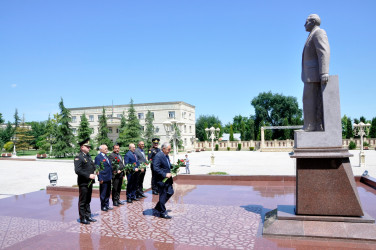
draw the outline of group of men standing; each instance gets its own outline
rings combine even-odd
[[[140,165],[147,162],[146,156],[144,150],[145,145],[143,141],[139,141],[137,149],[133,143],[129,144],[129,151],[124,155],[124,159],[120,154],[120,149],[119,145],[114,145],[112,154],[108,155],[108,147],[102,144],[99,148],[100,153],[95,158],[94,162],[89,153],[90,149],[89,138],[79,143],[81,152],[74,158],[75,171],[78,176],[79,196],[78,207],[79,209],[80,223],[85,224],[97,221],[92,217],[90,206],[93,183],[95,183],[95,177],[97,174],[100,185],[99,189],[100,193],[101,210],[106,211],[114,209],[109,205],[109,201],[112,188],[112,198],[113,206],[118,206],[126,204],[120,200],[121,187],[126,174],[127,182],[126,193],[127,197],[126,202],[131,203],[146,197],[143,188],[143,183],[146,171],[144,168],[140,168]],[[173,194],[172,181],[170,170],[170,161],[168,155],[172,146],[168,143],[164,143],[161,151],[158,147],[159,141],[158,137],[152,140],[153,146],[148,153],[148,160],[151,161],[152,179],[152,193],[159,196],[159,201],[155,208],[156,213],[160,218],[170,219],[166,212],[165,204]],[[132,165],[133,171],[124,172],[124,167],[128,164]],[[167,181],[163,182],[166,177]]]

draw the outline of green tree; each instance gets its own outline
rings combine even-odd
[[[155,137],[154,132],[154,130],[155,132],[153,123],[154,119],[153,114],[150,110],[148,110],[145,121],[146,125],[146,129],[144,134],[144,138],[145,148],[150,149],[152,145],[152,139]]]
[[[359,122],[367,123],[366,118],[363,116],[361,116],[359,120],[361,121]]]
[[[369,138],[376,138],[376,118],[375,116],[372,120],[371,125],[369,136]]]
[[[109,130],[107,124],[107,120],[105,112],[105,108],[103,106],[102,114],[99,120],[99,131],[96,139],[99,146],[100,145],[108,145],[106,146],[110,149],[111,148],[113,143],[112,142],[108,137]]]
[[[38,143],[44,139],[43,136],[46,132],[46,121],[39,122],[33,121],[32,122],[28,122],[27,125],[31,126],[31,130],[29,132],[30,135],[33,136],[33,140],[30,143],[31,146],[35,148],[38,148]]]
[[[15,132],[16,138],[17,136],[16,146],[16,150],[19,151],[24,151],[29,149],[31,145],[32,144],[30,144],[33,139],[33,136],[29,135],[29,130],[24,122],[22,122],[21,125],[16,128]]]
[[[9,142],[11,138],[14,134],[14,130],[11,123],[8,121],[7,125],[5,129],[1,129],[0,132],[0,139],[5,143]]]
[[[246,140],[246,124],[244,120],[242,120],[241,123],[240,128],[240,132],[241,140],[244,141]]]
[[[53,146],[53,149],[52,154],[59,158],[63,157],[72,156],[74,152],[75,151],[73,146],[74,146],[75,139],[70,125],[71,119],[70,112],[69,110],[65,108],[63,101],[62,97],[59,103],[60,113],[58,117],[60,117],[58,120],[59,124],[57,128],[56,135],[56,142]]]
[[[341,119],[342,131],[342,137],[343,139],[346,138],[347,132],[347,124],[348,118],[345,114]]]
[[[354,135],[352,125],[352,121],[350,117],[347,118],[346,129],[346,138],[349,139],[354,137]]]
[[[1,112],[0,115],[0,124],[2,124],[6,121],[3,119],[3,116]]]
[[[76,151],[79,152],[80,150],[80,146],[78,143],[90,137],[93,132],[92,128],[90,128],[88,119],[87,118],[85,112],[81,117],[80,125],[79,125],[77,137]],[[94,147],[94,145],[92,141],[90,141],[91,149],[95,148]]]
[[[126,147],[126,142],[124,137],[126,133],[125,131],[126,129],[126,120],[124,112],[121,117],[121,119],[119,129],[119,136],[116,142],[116,143],[122,147]]]
[[[17,108],[16,108],[14,116],[15,122],[14,121],[15,129],[19,126],[19,124],[21,119],[20,118],[18,114],[18,112]]]
[[[127,146],[131,143],[137,144],[141,139],[141,126],[137,117],[135,107],[134,109],[133,99],[131,99],[130,106],[128,110],[128,116],[126,122],[125,130],[120,135],[122,139],[122,146],[126,147]]]
[[[230,125],[229,136],[229,141],[234,141],[234,134],[233,125]]]
[[[248,136],[247,135],[247,140],[255,140],[256,136],[255,138],[255,128],[254,119],[251,117],[248,121],[248,125],[249,129],[247,134]]]
[[[200,115],[196,121],[196,137],[197,137],[199,141],[203,141],[207,140],[205,129],[205,128],[209,128],[213,126],[215,127],[216,125],[222,127],[222,124],[220,120],[216,116],[212,115]]]
[[[290,139],[291,135],[291,130],[289,129],[284,129],[283,133],[284,133],[282,138],[283,140]],[[288,120],[289,119],[285,118],[282,125],[284,126],[288,126],[289,124],[288,125]]]
[[[269,92],[260,93],[257,97],[253,98],[251,103],[255,110],[255,124],[256,134],[259,134],[260,125],[263,121],[265,124],[269,124],[269,126],[282,126],[285,118],[288,120],[288,124],[293,125],[301,125],[296,123],[300,121],[302,116],[302,111],[299,107],[296,97],[289,96],[285,96],[281,94],[274,94],[269,91]],[[283,136],[283,130],[276,130],[272,136],[275,140]]]

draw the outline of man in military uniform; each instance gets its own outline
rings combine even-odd
[[[158,189],[156,181],[156,173],[154,172],[153,163],[155,155],[159,152],[160,152],[160,148],[159,150],[158,146],[160,139],[158,138],[153,138],[152,141],[153,145],[150,149],[148,153],[148,158],[149,162],[151,159],[151,165],[150,165],[152,176],[151,180],[152,194],[154,195],[158,195]]]
[[[91,212],[90,205],[92,193],[92,187],[95,180],[95,165],[89,153],[90,149],[90,145],[89,140],[91,138],[88,138],[83,141],[79,143],[81,152],[76,156],[74,160],[75,172],[78,176],[77,181],[79,188],[79,199],[78,204],[80,220],[80,223],[85,224],[91,224],[89,223],[97,221],[91,217]],[[90,180],[92,182],[89,186]]]
[[[115,206],[124,205],[124,202],[120,201],[120,199],[121,187],[123,182],[124,172],[121,170],[124,168],[124,164],[122,156],[119,153],[120,149],[119,145],[114,145],[113,148],[113,153],[111,153],[108,157],[112,164],[113,171],[112,180],[112,197],[113,205]],[[115,169],[116,164],[117,165],[119,166]]]

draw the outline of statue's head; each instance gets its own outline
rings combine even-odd
[[[304,25],[307,32],[313,31],[311,30],[316,26],[320,26],[321,22],[321,21],[320,17],[316,14],[312,14],[308,16],[306,20],[305,25]]]

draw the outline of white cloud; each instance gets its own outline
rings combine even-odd
[[[16,88],[17,86],[17,84],[11,84],[12,89],[13,88]]]

